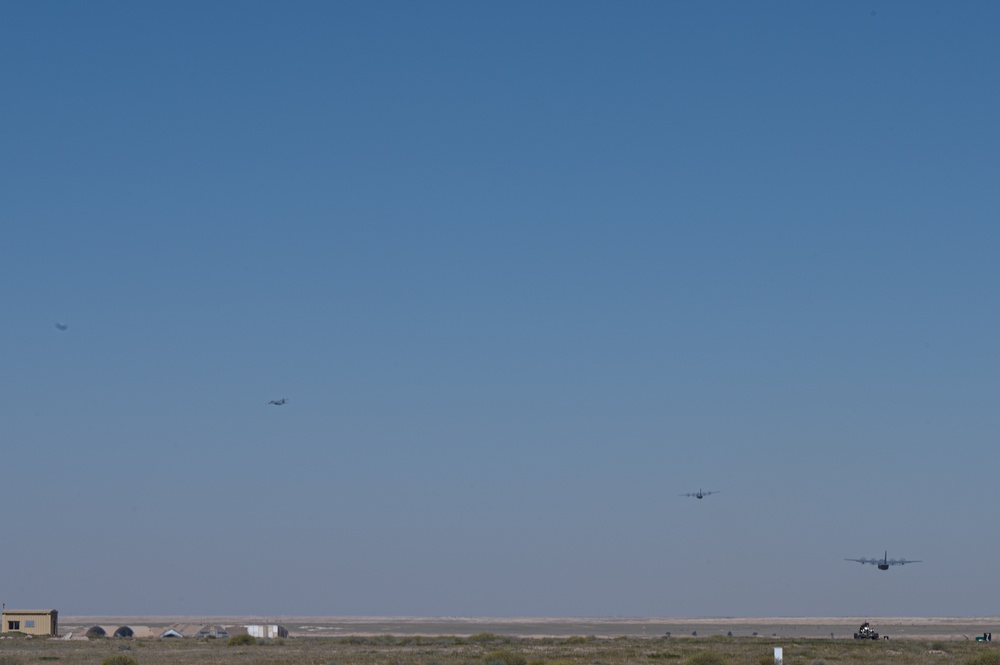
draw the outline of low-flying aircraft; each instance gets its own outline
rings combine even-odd
[[[64,324],[60,322],[56,322],[55,325],[56,328],[61,331],[65,331],[69,328],[68,324]]]
[[[288,401],[287,398],[282,398],[280,399],[275,400],[271,400],[267,403],[270,405],[282,406],[283,405]]]
[[[864,558],[854,559],[848,558],[844,560],[858,562],[862,564],[867,564],[876,565],[879,570],[888,570],[890,566],[897,565],[903,565],[911,563],[917,563],[922,561],[917,560],[895,559],[888,559],[886,550],[883,559],[871,558]]]
[[[701,499],[712,494],[719,493],[719,491],[704,491],[700,489],[696,492],[688,493],[681,494],[680,496],[693,497],[699,499]]]

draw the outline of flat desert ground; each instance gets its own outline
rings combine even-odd
[[[124,624],[136,630],[136,636],[154,636],[171,627],[190,637],[205,625],[237,626],[249,624],[279,624],[287,628],[291,637],[307,637],[441,635],[466,636],[484,632],[517,637],[566,637],[570,636],[627,637],[662,637],[668,633],[673,637],[728,635],[737,637],[830,638],[851,639],[862,622],[867,621],[880,633],[894,639],[911,639],[970,640],[986,632],[1000,632],[1000,617],[772,617],[766,618],[640,617],[402,617],[345,616],[59,616],[60,633],[81,632],[94,625],[105,627],[110,633]]]

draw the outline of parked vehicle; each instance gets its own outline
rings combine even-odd
[[[861,626],[858,631],[854,633],[854,639],[867,639],[878,640],[880,636],[870,625],[866,620]],[[884,639],[888,639],[887,635]]]

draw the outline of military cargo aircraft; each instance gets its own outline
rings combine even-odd
[[[850,559],[850,557],[844,560],[858,562],[862,564],[867,564],[876,565],[879,570],[888,570],[890,566],[897,565],[903,565],[911,563],[917,563],[922,561],[917,560],[895,559],[888,559],[886,550],[883,559],[871,558]]]
[[[696,492],[680,494],[680,496],[693,497],[699,499],[701,499],[712,494],[719,493],[719,491],[704,491],[700,489]]]

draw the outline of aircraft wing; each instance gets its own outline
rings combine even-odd
[[[855,558],[847,558],[844,560],[873,565],[903,565],[911,563],[917,563],[922,561],[917,560],[895,559],[863,558],[853,559]]]

